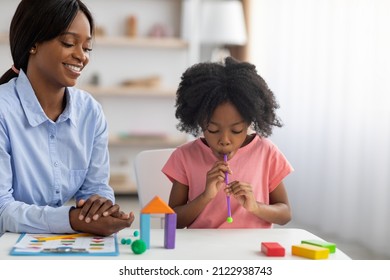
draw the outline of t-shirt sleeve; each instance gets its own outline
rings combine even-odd
[[[178,182],[184,185],[189,185],[185,170],[183,155],[182,151],[178,148],[171,155],[168,159],[164,166],[163,165],[162,171],[168,178],[171,182],[177,181]]]
[[[270,171],[269,188],[269,192],[272,192],[282,181],[285,177],[294,171],[294,169],[285,156],[277,147],[278,146],[273,145],[271,148],[270,159]]]

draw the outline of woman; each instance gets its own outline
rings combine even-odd
[[[109,235],[130,226],[134,219],[134,213],[124,214],[114,202],[114,192],[108,184],[109,176],[109,158],[107,144],[107,124],[100,105],[87,93],[73,87],[84,68],[89,62],[94,26],[93,18],[87,7],[80,0],[51,0],[42,2],[29,0],[22,0],[19,5],[12,20],[10,28],[10,40],[11,52],[14,64],[0,79],[0,232],[61,233],[80,231],[101,235]],[[76,201],[76,208],[65,204],[74,197]]]

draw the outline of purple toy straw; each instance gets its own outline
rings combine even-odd
[[[226,196],[227,204],[228,213],[227,222],[230,223],[234,220],[233,219],[231,213],[230,196],[231,195],[228,195]],[[227,187],[228,185],[228,172],[225,172],[225,183]],[[224,161],[227,162],[227,158],[228,158],[227,154],[224,154]]]

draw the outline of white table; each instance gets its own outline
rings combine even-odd
[[[120,252],[120,256],[106,257],[108,256],[101,257],[95,256],[91,257],[66,255],[52,256],[10,256],[9,253],[16,242],[20,234],[10,233],[5,233],[0,239],[0,259],[14,260],[19,259],[86,259],[117,259],[124,260],[128,259],[141,260],[246,260],[273,259],[288,260],[295,259],[307,260],[307,259],[291,255],[291,245],[300,244],[302,240],[315,239],[324,241],[321,238],[303,229],[283,228],[277,228],[273,229],[178,229],[176,232],[176,244],[175,249],[164,249],[164,229],[151,229],[150,236],[150,249],[139,255],[134,254],[130,246],[121,244],[121,238],[129,238],[134,241],[139,238],[133,236],[134,229],[127,229],[118,233],[118,244]],[[261,253],[261,242],[278,242],[285,248],[286,252],[285,257],[268,257]],[[351,259],[337,247],[336,253],[329,255],[329,260]],[[325,241],[332,242],[330,239]]]

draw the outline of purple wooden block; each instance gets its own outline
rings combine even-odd
[[[165,217],[164,236],[164,247],[167,249],[174,249],[175,247],[176,230],[177,220],[177,214],[175,213],[171,213],[173,214],[166,214]]]

